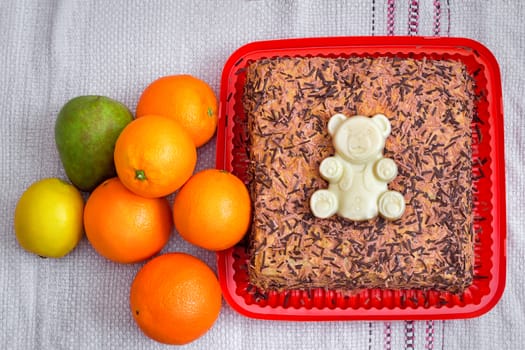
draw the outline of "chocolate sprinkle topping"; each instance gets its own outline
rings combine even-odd
[[[459,61],[388,57],[365,57],[333,58],[311,57],[262,59],[247,66],[243,98],[248,130],[249,184],[254,205],[254,214],[249,241],[249,275],[251,284],[266,290],[325,288],[350,290],[368,288],[399,289],[432,289],[460,293],[472,283],[474,259],[472,200],[472,175],[471,122],[476,117],[474,80]],[[352,222],[335,216],[328,219],[317,219],[310,213],[309,198],[315,190],[327,187],[318,170],[321,160],[333,154],[332,140],[326,129],[327,122],[332,115],[339,112],[347,115],[384,113],[390,120],[393,129],[385,144],[385,156],[395,160],[399,173],[389,187],[404,194],[407,209],[402,218],[392,222],[379,218],[365,222]]]

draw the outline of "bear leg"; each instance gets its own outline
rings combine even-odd
[[[378,206],[379,214],[386,219],[391,220],[395,220],[401,217],[405,210],[405,204],[404,197],[399,192],[395,191],[385,191],[379,196],[378,201]]]
[[[310,204],[311,210],[314,215],[319,218],[327,218],[333,215],[337,212],[339,205],[337,196],[332,192],[326,189],[322,189],[314,192],[310,200]]]

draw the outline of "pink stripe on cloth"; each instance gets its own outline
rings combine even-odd
[[[383,347],[384,350],[391,350],[391,338],[392,340],[391,334],[392,330],[391,329],[391,322],[384,322]]]
[[[390,35],[394,35],[395,27],[395,0],[388,0],[387,5],[387,34]]]

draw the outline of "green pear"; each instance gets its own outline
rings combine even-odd
[[[125,105],[108,97],[88,95],[73,98],[64,105],[58,114],[55,125],[55,141],[58,152],[65,171],[72,184],[82,191],[90,192],[106,179],[116,176],[116,172],[114,164],[114,149],[116,141],[124,127],[133,120],[133,115]]]

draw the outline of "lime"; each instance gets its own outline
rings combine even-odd
[[[83,234],[83,211],[84,203],[80,192],[72,185],[58,178],[46,178],[33,183],[21,196],[16,206],[14,218],[14,228],[17,239],[21,247],[30,252],[43,257],[59,258],[65,256],[75,248]]]

